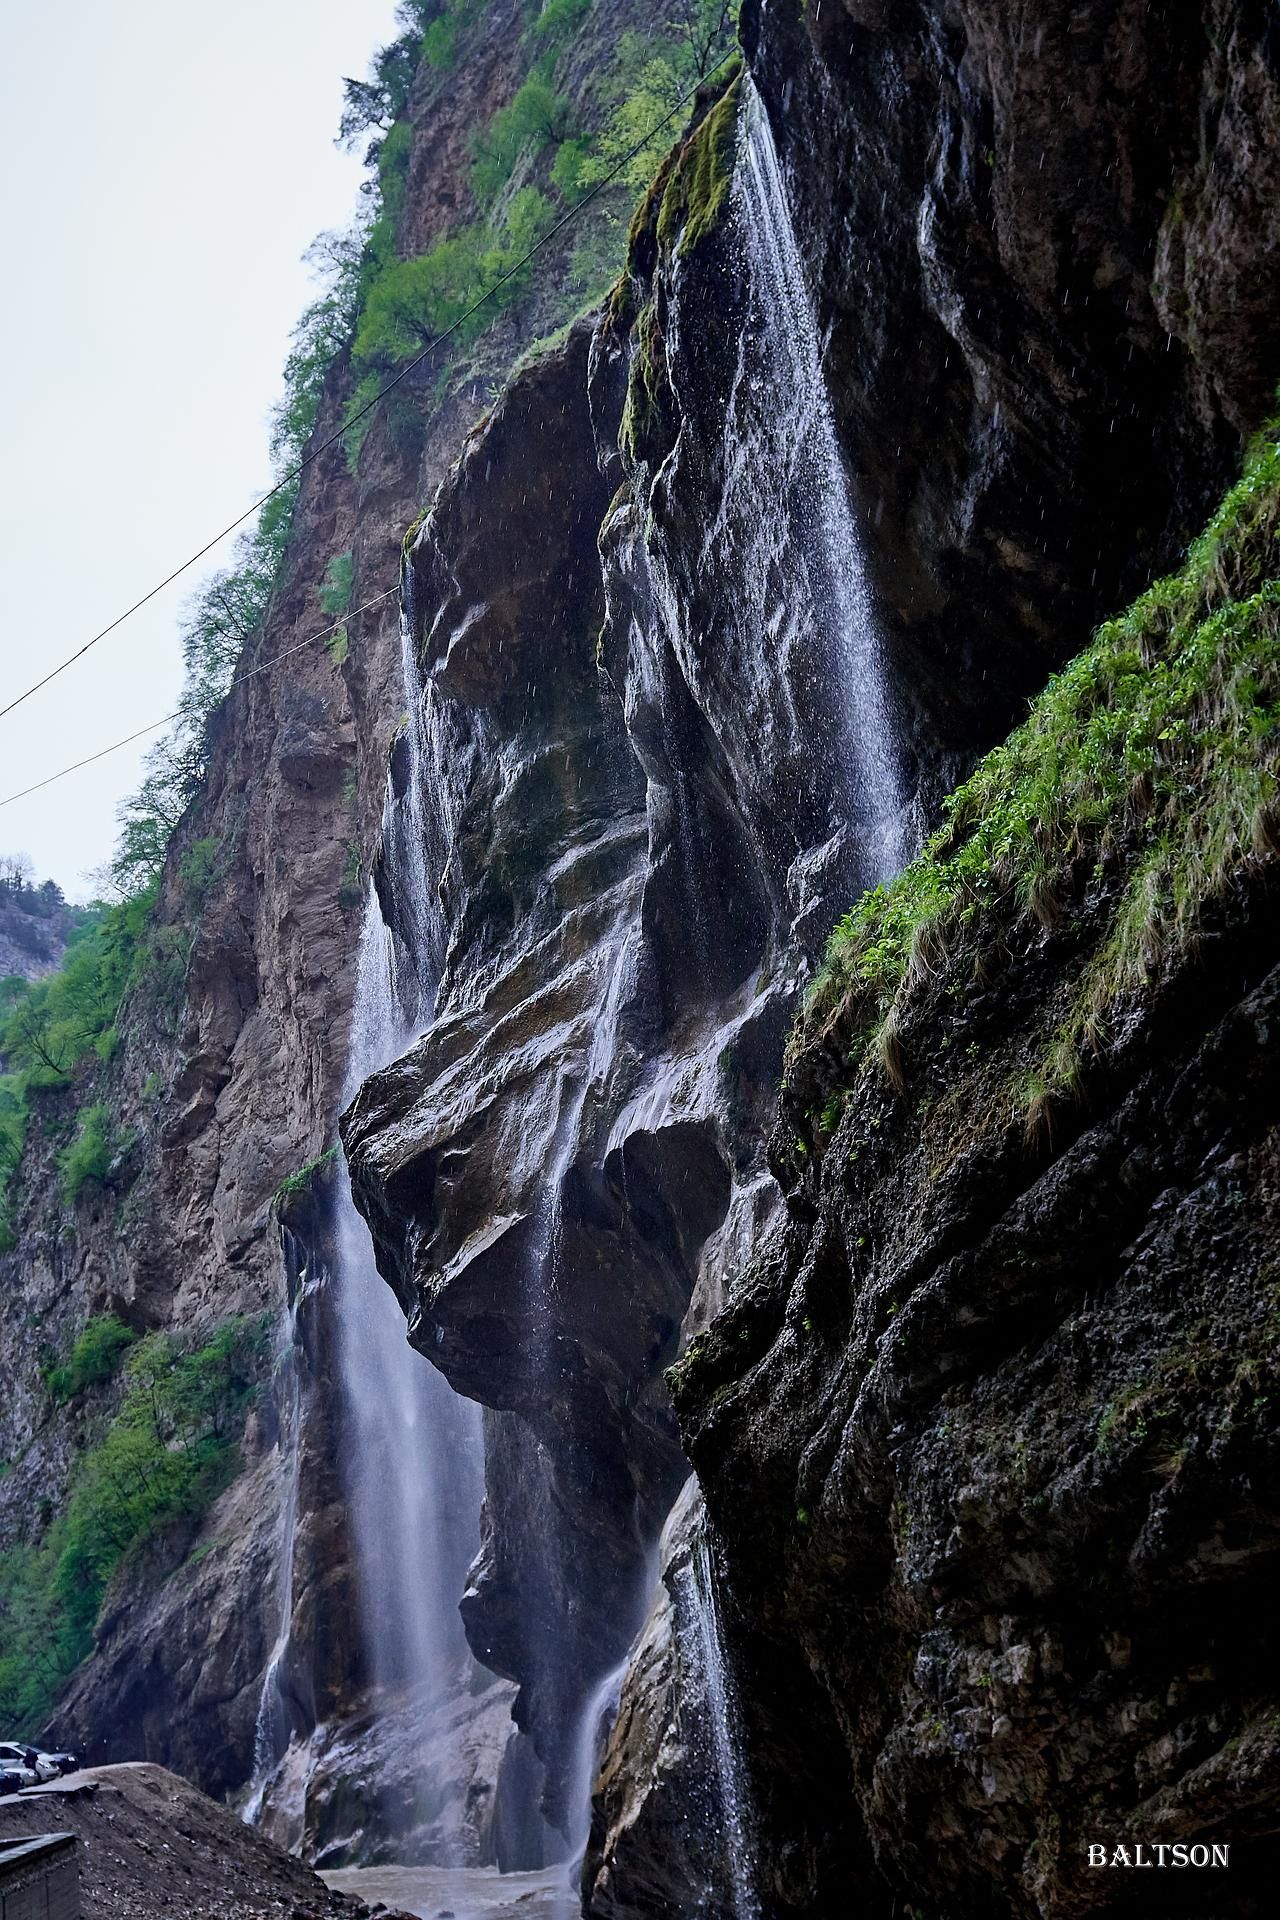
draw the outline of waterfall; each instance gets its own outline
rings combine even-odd
[[[651,775],[653,859],[682,868],[688,910],[672,949],[695,948],[688,1000],[746,993],[747,966],[775,959],[818,893],[882,879],[902,863],[907,808],[889,677],[823,369],[823,351],[767,116],[749,80],[744,81],[731,200],[732,231],[741,249],[744,320],[722,426],[714,420],[707,468],[720,482],[698,541],[668,539],[661,515],[650,515],[635,568],[647,578],[647,613],[634,630],[626,703],[632,742]],[[334,1183],[334,1312],[342,1409],[340,1447],[376,1743],[380,1715],[421,1713],[464,1692],[472,1671],[456,1603],[479,1538],[484,1456],[479,1411],[407,1344],[401,1308],[376,1272],[371,1242],[342,1167]],[[525,1419],[535,1446],[571,1470],[592,1465],[573,1454],[574,1326],[564,1324],[591,1185],[572,1174],[640,1130],[640,1108],[610,1113],[623,1017],[636,995],[656,994],[641,965],[648,929],[623,889],[611,925],[573,958],[573,1014],[514,1156],[523,1225],[529,1368],[553,1413],[570,1404],[563,1437]],[[421,687],[408,621],[401,630],[407,722],[393,749],[378,888],[370,885],[360,939],[346,1093],[400,1056],[432,1022],[445,947],[438,888],[449,860],[485,858],[442,809],[469,799],[437,727],[436,689]],[[675,1582],[683,1655],[705,1702],[705,1773],[723,1839],[723,1897],[737,1920],[759,1920],[752,1815],[732,1673],[726,1661],[711,1549],[703,1525]],[[621,1673],[599,1673],[575,1652],[597,1644],[564,1605],[539,1607],[528,1608],[527,1666],[551,1677],[545,1721],[567,1745],[547,1761],[572,1854],[585,1843],[602,1730],[616,1705]],[[547,1471],[543,1515],[532,1514],[529,1585],[575,1601],[571,1500],[557,1507]],[[653,1088],[655,1132],[672,1102],[703,1099],[665,1075]],[[441,1864],[463,1862],[462,1811],[448,1832],[435,1823]],[[477,720],[469,754],[503,750]],[[740,834],[738,865],[715,836],[722,822]],[[679,355],[679,300],[674,300],[668,350]],[[569,834],[555,883],[582,849]],[[644,716],[659,717],[646,750]]]
[[[772,681],[773,696],[789,700],[809,678],[809,706],[832,708],[831,773],[843,795],[859,850],[859,878],[868,886],[893,874],[904,862],[907,794],[898,751],[893,703],[862,540],[856,526],[823,367],[818,329],[767,113],[748,77],[744,81],[731,201],[750,288],[750,304],[736,371],[734,400],[726,412],[725,485],[719,516],[705,534],[704,555],[727,542],[733,547],[739,594],[760,612],[762,648],[775,651],[786,671]],[[751,421],[750,435],[740,432],[743,413]]]
[[[591,1691],[577,1719],[570,1760],[567,1800],[569,1816],[569,1870],[567,1882],[556,1890],[554,1920],[576,1920],[582,1909],[578,1889],[582,1861],[590,1835],[593,1787],[616,1712],[630,1655],[604,1675]]]
[[[377,1271],[369,1231],[354,1204],[345,1161],[337,1171],[332,1216],[335,1259],[330,1285],[337,1339],[341,1398],[338,1456],[354,1554],[365,1668],[377,1717],[407,1709],[418,1725],[433,1706],[467,1691],[473,1668],[457,1606],[478,1543],[483,1481],[481,1410],[454,1393],[441,1374],[408,1345],[403,1312]],[[396,909],[396,931],[384,920],[376,888],[368,887],[358,952],[344,1097],[351,1098],[365,1077],[401,1054],[430,1019],[439,962],[438,923],[429,868],[443,828],[428,817],[423,766],[428,721],[407,625],[402,621],[402,662],[408,716],[397,749],[408,755],[407,777],[388,790],[383,823],[383,880]],[[254,1785],[243,1817],[256,1824],[294,1731],[282,1690],[294,1596],[293,1563],[298,1500],[301,1395],[296,1292],[292,1286],[281,1333],[281,1377],[288,1381],[279,1445],[290,1466],[279,1541],[280,1627],[263,1682],[255,1744]],[[437,1838],[441,1865],[461,1864],[466,1840],[459,1820]],[[286,1234],[286,1262],[303,1257],[294,1236]],[[399,1807],[396,1816],[413,1820],[413,1810]]]
[[[707,1719],[714,1792],[729,1879],[734,1920],[762,1920],[756,1885],[753,1815],[749,1789],[742,1760],[739,1708],[732,1673],[726,1658],[716,1593],[714,1564],[705,1512],[700,1507],[688,1561],[675,1575],[675,1595],[681,1639],[686,1655],[698,1676]]]
[[[411,1703],[424,1710],[467,1687],[472,1666],[457,1605],[478,1543],[483,1484],[483,1442],[479,1407],[455,1394],[439,1371],[408,1345],[403,1312],[377,1270],[369,1231],[353,1200],[345,1163],[339,1172],[335,1202],[335,1296],[343,1408],[341,1465],[355,1556],[367,1666],[380,1710]],[[427,1025],[432,1011],[439,961],[438,915],[430,868],[439,837],[427,815],[428,783],[424,777],[427,716],[407,621],[402,623],[402,659],[407,715],[401,747],[408,753],[407,778],[388,791],[383,827],[383,879],[395,907],[397,932],[385,924],[376,888],[369,886],[359,949],[346,1086],[348,1100],[366,1077],[397,1058]],[[462,1864],[465,1836],[456,1828],[442,1837],[440,1865]]]
[[[278,1426],[277,1447],[287,1475],[275,1558],[279,1588],[276,1634],[262,1681],[256,1718],[251,1790],[241,1816],[249,1825],[258,1823],[270,1775],[287,1748],[293,1729],[285,1682],[290,1645],[294,1590],[293,1565],[298,1512],[300,1468],[299,1433],[302,1419],[304,1358],[298,1336],[299,1309],[304,1295],[318,1286],[298,1238],[286,1229],[282,1237],[288,1299],[277,1336],[273,1388]]]

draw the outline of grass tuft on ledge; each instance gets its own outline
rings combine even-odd
[[[901,876],[864,896],[838,924],[791,1041],[792,1055],[835,1034],[864,1036],[870,1050],[900,1060],[897,1030],[914,993],[989,916],[1016,914],[1051,930],[1092,880],[1108,882],[1108,915],[1100,941],[1086,963],[1072,1009],[1044,1061],[1043,1095],[1074,1091],[1085,1051],[1103,1049],[1122,1004],[1194,944],[1207,905],[1246,862],[1280,855],[1277,779],[1280,742],[1280,428],[1270,424],[1251,447],[1243,474],[1177,572],[1153,585],[1126,613],[1101,627],[1088,648],[1051,680],[1022,725],[945,804],[945,823]]]

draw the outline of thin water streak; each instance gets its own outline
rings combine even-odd
[[[699,1512],[688,1562],[676,1577],[677,1604],[685,1634],[692,1628],[694,1661],[701,1680],[724,1846],[723,1850],[735,1920],[762,1920],[757,1887],[753,1808],[743,1757],[741,1719],[733,1673],[726,1654],[716,1586],[715,1560],[704,1509]]]
[[[773,572],[804,583],[813,621],[825,641],[837,683],[834,690],[843,742],[844,778],[861,854],[861,877],[868,886],[894,873],[904,859],[906,792],[898,744],[899,730],[864,548],[850,500],[849,482],[835,428],[814,309],[767,113],[756,87],[745,79],[731,202],[746,254],[751,288],[750,369],[740,360],[738,379],[748,379],[763,403],[750,406],[756,430],[751,447],[741,451],[750,473],[738,475],[740,492],[764,484],[780,492],[771,512],[757,511],[749,527],[751,569],[762,584]],[[784,594],[773,621],[780,639],[791,621]],[[734,503],[730,486],[722,511]],[[708,546],[723,530],[711,528]]]
[[[276,1557],[279,1591],[277,1630],[263,1677],[255,1723],[252,1787],[241,1816],[248,1825],[258,1823],[271,1774],[287,1748],[294,1729],[283,1683],[290,1649],[294,1588],[294,1548],[297,1526],[300,1473],[299,1435],[303,1414],[303,1372],[305,1361],[298,1335],[299,1314],[304,1298],[315,1292],[320,1282],[296,1237],[286,1229],[282,1235],[282,1252],[287,1280],[287,1303],[277,1336],[273,1383],[278,1425],[277,1444],[287,1478]]]

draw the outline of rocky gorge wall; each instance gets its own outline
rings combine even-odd
[[[515,1709],[550,1770],[549,1811],[562,1816],[583,1727],[652,1596],[660,1525],[686,1473],[663,1375],[697,1329],[725,1309],[681,1381],[679,1408],[710,1506],[759,1844],[763,1912],[821,1912],[854,1882],[868,1902],[971,1896],[930,1877],[911,1839],[938,1789],[904,1731],[901,1783],[882,1784],[864,1719],[897,1682],[897,1588],[861,1595],[863,1536],[845,1515],[824,1561],[812,1502],[794,1482],[857,1364],[857,1330],[825,1218],[847,1202],[771,1176],[759,1148],[800,986],[838,912],[933,820],[942,793],[1109,609],[1176,555],[1232,475],[1278,371],[1253,292],[1273,272],[1275,79],[1265,16],[1244,6],[1150,22],[1145,10],[852,7],[806,17],[749,6],[742,25],[751,79],[704,103],[700,126],[660,175],[633,232],[629,272],[601,320],[515,382],[470,444],[411,550],[406,589],[448,827],[440,874],[446,955],[434,1022],[417,1046],[364,1086],[343,1124],[356,1193],[417,1345],[490,1411],[486,1537],[463,1605],[473,1649],[521,1685]],[[690,1808],[692,1686],[678,1617],[697,1525],[688,1515],[665,1540],[665,1581],[635,1648],[600,1782],[583,1893],[590,1911],[613,1916],[734,1909],[724,1857]],[[851,834],[868,782],[848,753],[862,736],[834,708],[821,568],[806,532],[827,513],[796,450],[818,416],[802,410],[788,430],[769,337],[770,260],[743,181],[745,125],[763,113],[816,314],[831,415],[856,512],[846,568],[863,568],[895,747],[881,815]],[[982,1690],[1023,1686],[1019,1624],[973,1586],[965,1605],[995,1640],[963,1645]],[[994,1765],[964,1817],[939,1798],[938,1834],[993,1848],[1002,1887],[1018,1885],[986,1803],[1018,1797]],[[934,1204],[886,1189],[857,1199],[864,1240]],[[772,1351],[790,1291],[828,1372]],[[848,1475],[882,1491],[894,1428],[877,1425]],[[1051,1901],[1049,1870],[1027,1866],[1025,1899]]]
[[[51,1735],[100,1759],[147,1757],[180,1770],[214,1794],[243,1790],[253,1770],[264,1679],[278,1651],[282,1595],[292,1624],[278,1678],[292,1729],[328,1722],[340,1743],[328,1790],[348,1771],[357,1785],[312,1824],[312,1848],[365,1819],[376,1837],[384,1781],[365,1777],[367,1654],[360,1636],[342,1478],[337,1337],[323,1280],[336,1259],[322,1156],[332,1149],[348,1064],[350,1015],[368,866],[381,832],[389,750],[404,709],[396,586],[404,531],[433,493],[466,431],[516,358],[581,300],[566,246],[549,248],[518,301],[455,361],[427,361],[374,416],[355,459],[339,441],[303,473],[286,556],[266,621],[240,664],[245,680],[214,718],[208,775],[171,845],[149,936],[173,963],[131,992],[110,1066],[89,1062],[71,1088],[39,1091],[23,1160],[12,1250],[0,1255],[5,1291],[0,1346],[11,1388],[0,1416],[0,1528],[6,1550],[42,1540],[83,1453],[97,1440],[118,1396],[118,1382],[92,1386],[63,1405],[51,1401],[43,1374],[90,1320],[113,1313],[135,1332],[208,1330],[237,1315],[270,1319],[264,1378],[240,1446],[244,1469],[204,1521],[181,1525],[120,1569],[98,1623],[93,1653],[59,1704]],[[403,117],[409,139],[397,245],[406,257],[426,251],[474,212],[473,138],[511,98],[531,62],[528,17],[518,5],[492,4],[464,22],[453,68],[419,64]],[[62,1198],[57,1159],[88,1099],[106,1099],[125,1151],[69,1208]],[[591,86],[633,13],[609,3],[579,40],[560,84],[587,129],[601,113]],[[330,561],[351,554],[353,605],[391,591],[384,604],[348,620],[346,649],[304,644],[335,625],[323,596]],[[313,446],[340,429],[355,379],[345,352],[328,374]],[[183,872],[191,848],[211,849],[198,891]],[[281,1534],[295,1509],[294,1550],[282,1567]],[[298,1806],[290,1805],[282,1832],[300,1839]],[[643,8],[636,23],[661,22],[662,8]],[[476,1761],[491,1790],[495,1756]],[[389,1736],[390,1771],[405,1758]]]
[[[1233,1331],[1259,1308],[1251,1261],[1267,1217],[1265,907],[1250,899],[1223,932],[1214,998],[1196,974],[1143,1016],[1089,1126],[1060,1105],[1029,1147],[1012,1097],[972,1124],[978,1056],[984,1096],[1033,1070],[1046,1008],[1069,989],[1071,953],[1001,922],[1000,989],[914,1010],[905,1091],[847,1063],[860,1027],[792,1053],[785,1130],[768,1150],[788,1034],[837,916],[915,852],[951,788],[1108,613],[1175,558],[1231,478],[1275,385],[1275,45],[1266,8],[847,4],[743,9],[744,74],[708,88],[634,223],[626,273],[605,304],[501,386],[519,349],[563,312],[539,287],[446,387],[431,366],[373,423],[353,475],[339,446],[307,472],[260,664],[327,623],[317,597],[331,556],[353,552],[357,601],[392,584],[405,528],[431,498],[403,572],[424,763],[409,752],[393,615],[353,620],[347,661],[304,650],[231,696],[207,794],[174,847],[160,919],[181,922],[183,849],[213,834],[225,858],[200,912],[179,1010],[136,1001],[113,1084],[140,1144],[63,1232],[51,1139],[34,1145],[21,1251],[7,1256],[4,1526],[17,1532],[71,1470],[101,1402],[49,1413],[40,1357],[100,1310],[162,1328],[265,1306],[294,1337],[244,1439],[245,1468],[204,1524],[119,1580],[56,1728],[62,1738],[164,1760],[218,1792],[246,1783],[268,1674],[296,1767],[276,1778],[278,1831],[313,1853],[362,1845],[422,1764],[412,1727],[370,1766],[368,1679],[332,1416],[341,1394],[327,1283],[338,1263],[331,1167],[280,1200],[279,1182],[329,1149],[347,1070],[361,889],[370,865],[383,916],[406,950],[423,938],[381,825],[421,781],[438,977],[426,1030],[361,1087],[341,1126],[355,1192],[416,1348],[486,1412],[481,1550],[459,1601],[496,1724],[458,1799],[480,1782],[476,1851],[496,1851],[493,1785],[511,1697],[547,1817],[586,1847],[584,1909],[601,1916],[813,1914],[845,1905],[980,1913],[996,1879],[1009,1912],[1094,1910],[1059,1863],[1128,1751],[1179,1833],[1178,1793],[1262,1805],[1268,1705],[1228,1722],[1246,1681],[1206,1624],[1234,1579],[1259,1625],[1270,1523],[1238,1427],[1157,1446],[1146,1384],[1204,1370],[1200,1396],[1249,1394],[1266,1354]],[[415,83],[403,245],[424,248],[467,203],[468,128],[514,87],[522,16],[494,7],[456,78]],[[579,103],[626,21],[603,7],[570,64]],[[1167,1491],[1132,1562],[1119,1549],[1152,1476]],[[1086,1563],[1101,1593],[1060,1619],[1046,1598]],[[1176,1589],[1196,1602],[1147,1647],[1148,1623]],[[1195,1311],[1195,1349],[1162,1343],[1156,1322]],[[318,431],[337,425],[351,380],[340,365]],[[333,1730],[321,1770],[299,1758],[318,1725]],[[1169,1139],[1148,1142],[1142,1116],[1165,1108]],[[1085,1283],[1110,1272],[1115,1318]]]

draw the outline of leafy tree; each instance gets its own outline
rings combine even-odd
[[[738,0],[678,0],[675,13],[678,38],[682,48],[682,63],[689,75],[686,86],[704,77],[730,49],[735,38],[739,11]]]
[[[617,104],[573,178],[576,191],[606,179],[619,166],[618,182],[636,196],[644,191],[671,144],[673,130],[668,117],[682,97],[723,59],[735,42],[739,0],[681,0],[674,21],[661,33],[644,35],[633,32],[622,35],[614,63],[610,88]]]
[[[551,201],[536,188],[526,187],[513,196],[501,229],[480,221],[457,230],[426,253],[409,260],[393,262],[370,288],[353,349],[357,363],[366,369],[388,367],[419,352],[438,335],[459,324],[484,294],[497,287],[496,298],[464,324],[453,340],[464,346],[487,328],[495,312],[512,302],[527,282],[527,272],[510,272],[555,218]]]
[[[507,106],[497,112],[485,128],[472,137],[471,147],[474,158],[471,177],[474,192],[483,205],[492,201],[505,187],[520,156],[527,150],[537,151],[549,144],[564,142],[573,131],[572,112],[568,102],[557,93],[545,73],[536,69],[524,82]]]
[[[0,1252],[12,1245],[14,1184],[19,1170],[25,1139],[29,1089],[67,1085],[80,1062],[93,1054],[102,1062],[110,1058],[115,1046],[115,1022],[122,999],[143,970],[163,965],[165,936],[174,930],[147,927],[155,889],[147,889],[111,907],[99,905],[85,911],[72,931],[60,970],[33,983],[15,977],[0,983],[0,1193]],[[86,1164],[94,1163],[93,1135],[78,1146]]]
[[[421,44],[422,54],[431,67],[439,71],[449,71],[457,59],[459,37],[464,26],[475,13],[482,0],[444,0],[443,6],[425,28]]]
[[[408,0],[396,9],[397,23],[404,29],[399,37],[376,54],[368,80],[343,79],[344,104],[336,143],[350,150],[366,132],[383,133],[403,114],[407,106],[425,34],[430,32],[436,6],[429,0]],[[377,155],[377,138],[365,156],[371,160]]]

